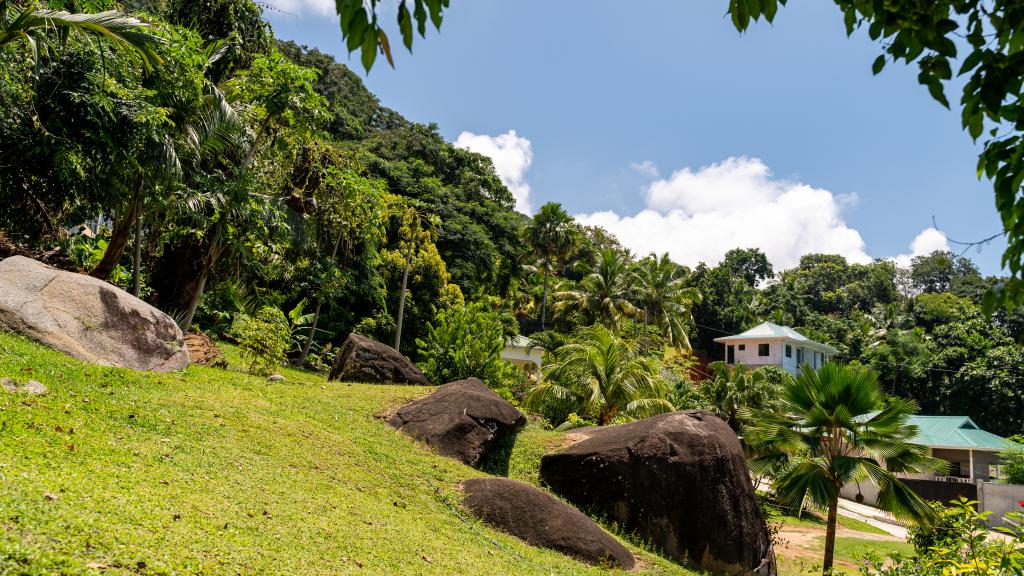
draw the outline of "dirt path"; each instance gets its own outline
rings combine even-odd
[[[787,560],[791,570],[796,567],[806,566],[810,568],[821,563],[824,543],[825,527],[800,525],[787,523],[783,525],[777,536],[781,543],[776,547],[776,552]],[[837,531],[837,537],[847,537],[884,542],[899,542],[903,539],[887,534],[869,533],[838,526]],[[857,568],[852,564],[837,558],[836,566],[849,569]]]

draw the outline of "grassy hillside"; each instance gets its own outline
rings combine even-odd
[[[232,370],[192,367],[182,374],[146,374],[87,365],[14,336],[0,333],[0,377],[34,378],[51,389],[42,398],[0,393],[0,574],[466,574],[613,574],[608,570],[590,567],[553,552],[534,548],[467,518],[458,510],[457,482],[483,473],[431,453],[426,447],[394,432],[374,416],[428,391],[422,388],[356,385],[326,382],[319,376],[286,370],[287,382],[273,383]],[[560,435],[530,427],[517,439],[508,469],[510,476],[535,482],[538,458]],[[653,554],[631,546],[641,559],[644,574],[693,574]]]

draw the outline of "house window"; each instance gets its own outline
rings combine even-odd
[[[804,361],[804,351],[802,348],[798,348],[797,351],[797,363],[801,365]]]
[[[769,356],[770,345],[766,343],[764,344],[758,344],[758,357],[765,357]]]
[[[739,344],[738,346],[738,350],[741,351],[745,351],[745,344]]]
[[[785,355],[788,359],[792,357],[792,349],[791,345],[786,344],[788,345],[785,345]]]

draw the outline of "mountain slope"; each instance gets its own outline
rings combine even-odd
[[[286,370],[287,382],[273,383],[235,371],[193,367],[181,374],[148,374],[84,364],[18,337],[0,333],[0,377],[40,380],[51,392],[38,398],[0,392],[0,574],[556,574],[609,574],[613,571],[590,567],[553,552],[534,548],[466,518],[458,506],[457,482],[483,473],[435,455],[424,446],[394,432],[375,415],[428,391],[423,388],[353,385],[324,381],[320,376]],[[530,427],[518,439],[509,468],[513,476],[534,480],[536,459],[558,435]],[[692,574],[653,554],[635,547],[648,574]]]

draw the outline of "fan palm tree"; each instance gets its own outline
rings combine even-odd
[[[646,323],[648,316],[660,330],[668,342],[681,350],[691,350],[687,329],[693,322],[691,311],[693,304],[700,301],[700,294],[696,289],[685,287],[687,269],[672,261],[667,253],[659,257],[653,252],[636,266],[637,292],[637,304],[643,308]]]
[[[838,499],[844,484],[868,480],[879,488],[878,504],[898,518],[920,522],[930,522],[935,518],[932,508],[897,478],[895,473],[915,473],[941,469],[941,462],[928,456],[925,447],[909,443],[919,431],[908,420],[918,407],[912,400],[896,399],[888,402],[878,383],[876,372],[864,368],[828,362],[816,371],[804,364],[798,377],[785,384],[780,410],[760,412],[752,425],[747,427],[745,437],[756,456],[750,462],[751,471],[759,475],[773,469],[782,471],[774,480],[774,490],[782,504],[798,509],[807,497],[814,506],[827,510],[827,528],[822,573],[831,575],[835,546]]]
[[[638,355],[632,346],[618,338],[607,327],[596,325],[580,332],[575,340],[559,348],[555,361],[545,366],[543,382],[533,387],[524,400],[527,408],[537,410],[551,404],[570,407],[578,415],[596,420],[600,425],[610,424],[617,416],[641,418],[673,410],[673,406],[666,399],[667,392],[651,361]]]
[[[541,207],[525,230],[526,241],[532,248],[535,254],[540,256],[543,273],[544,283],[541,312],[541,330],[546,328],[548,281],[551,266],[561,253],[567,250],[572,238],[571,224],[572,220],[559,203],[549,202]]]
[[[585,275],[579,283],[577,289],[567,289],[556,294],[557,303],[556,312],[563,313],[572,310],[580,310],[605,326],[612,329],[618,327],[621,317],[638,317],[638,310],[633,301],[638,280],[632,269],[631,254],[627,251],[606,248],[598,253],[594,262],[581,264],[582,271]]]
[[[47,32],[59,31],[58,38],[61,42],[69,32],[81,32],[96,35],[109,41],[118,47],[135,50],[140,56],[144,67],[148,71],[163,62],[155,48],[162,42],[162,38],[140,31],[149,25],[135,17],[127,16],[117,11],[107,11],[93,14],[77,13],[55,10],[37,9],[33,3],[24,4],[10,0],[0,0],[0,47],[20,41],[24,42],[30,50],[30,56],[37,72],[43,55],[48,52],[50,43],[53,39]]]

